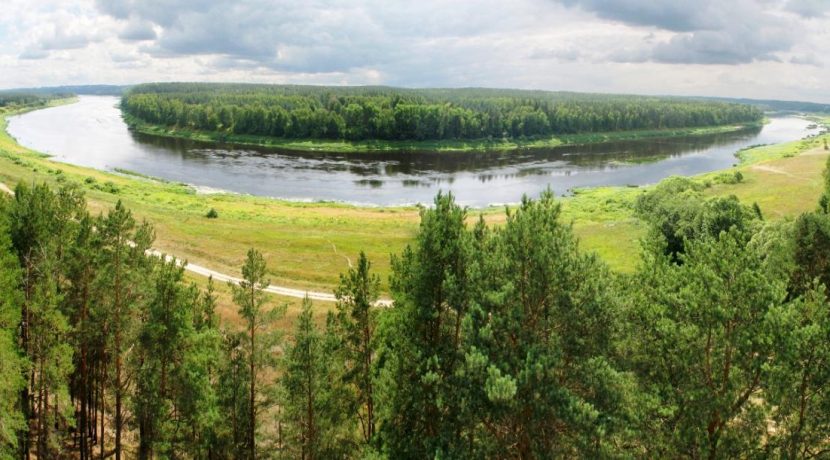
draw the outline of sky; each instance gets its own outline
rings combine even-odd
[[[237,82],[424,87],[495,87],[617,93],[718,96],[797,100],[830,103],[830,0],[300,0],[5,0],[0,23],[0,88],[88,84],[130,84],[155,81],[230,81]]]

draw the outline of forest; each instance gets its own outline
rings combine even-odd
[[[559,92],[491,89],[409,89],[385,87],[338,87],[273,85],[187,83],[157,83],[138,85],[129,89],[122,99],[121,106],[125,114],[149,124],[192,130],[293,139],[416,141],[432,140],[535,139],[565,134],[697,127],[757,123],[763,118],[761,110],[752,106],[715,101],[704,101],[679,98],[588,94]]]
[[[44,106],[51,100],[63,98],[72,97],[72,93],[68,93],[38,94],[26,92],[14,91],[5,92],[0,90],[0,109],[9,109],[27,107],[40,107]]]
[[[825,172],[825,191],[813,211],[791,221],[767,222],[759,205],[740,203],[737,198],[705,198],[701,184],[676,176],[639,195],[635,211],[649,227],[638,268],[631,275],[612,272],[596,255],[582,251],[569,223],[561,218],[561,204],[548,192],[506,210],[506,221],[497,227],[475,219],[449,195],[438,194],[432,207],[422,208],[419,231],[404,252],[392,256],[391,307],[379,307],[380,281],[364,254],[340,277],[336,305],[322,320],[308,299],[288,330],[275,326],[287,309],[265,293],[269,274],[260,248],[247,252],[240,285],[229,285],[236,308],[235,321],[219,321],[215,284],[200,287],[186,280],[180,263],[149,254],[156,232],[147,222],[138,222],[122,204],[92,216],[78,186],[17,185],[14,197],[0,197],[0,458],[342,459],[637,458],[826,458],[830,453],[830,268],[830,173]]]

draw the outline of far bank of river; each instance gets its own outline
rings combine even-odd
[[[295,201],[329,201],[378,206],[395,206],[430,202],[439,190],[454,192],[460,203],[474,207],[518,202],[523,194],[533,196],[550,187],[559,195],[581,187],[640,185],[654,183],[670,175],[693,175],[727,168],[736,163],[735,152],[750,145],[779,143],[799,139],[812,132],[809,121],[795,117],[772,118],[765,126],[729,132],[604,142],[595,144],[502,152],[455,152],[451,154],[428,152],[389,152],[353,154],[330,152],[295,152],[278,149],[203,142],[147,135],[130,130],[122,117],[115,97],[83,96],[77,103],[30,112],[9,119],[8,131],[23,146],[52,155],[55,160],[105,170],[133,171],[140,174],[193,185],[206,190],[222,190]]]

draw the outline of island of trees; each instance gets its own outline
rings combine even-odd
[[[674,98],[495,89],[407,89],[384,87],[333,87],[311,86],[191,83],[158,83],[133,86],[122,98],[122,109],[131,119],[152,125],[195,131],[289,139],[306,139],[364,141],[413,141],[547,138],[567,134],[688,128],[757,123],[763,116],[757,107],[732,103]]]
[[[438,195],[433,207],[422,209],[420,229],[409,247],[392,258],[391,307],[376,306],[380,283],[365,255],[340,278],[336,305],[321,322],[308,299],[289,331],[274,326],[286,310],[264,294],[268,270],[259,251],[251,249],[242,268],[243,282],[229,286],[237,310],[231,322],[218,320],[216,286],[199,287],[186,281],[181,264],[148,253],[155,235],[152,226],[136,220],[121,203],[101,215],[90,215],[79,186],[17,185],[13,197],[0,196],[0,458],[354,459],[619,458],[826,458],[830,453],[830,272],[830,175],[816,209],[792,222],[766,222],[759,206],[747,206],[734,197],[706,199],[701,184],[674,177],[641,195],[635,209],[649,227],[638,269],[633,274],[613,274],[597,256],[583,252],[552,193],[522,201],[497,228],[475,220],[448,195]]]

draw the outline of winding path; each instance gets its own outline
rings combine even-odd
[[[308,291],[280,286],[274,285],[270,285],[263,290],[273,294],[295,298],[303,298],[307,296],[312,300],[331,302],[336,302],[335,296],[331,293]],[[222,282],[229,282],[238,284],[242,279],[225,274],[216,271],[200,265],[190,263],[186,263],[180,259],[176,258],[178,264],[184,265],[185,270],[198,275],[206,277],[211,277],[215,280]],[[168,261],[175,257],[154,249],[150,249],[147,254],[163,257]],[[383,307],[388,307],[392,305],[392,301],[388,299],[379,299],[374,306]],[[8,194],[15,194],[12,190],[0,181],[0,192],[4,192]]]

